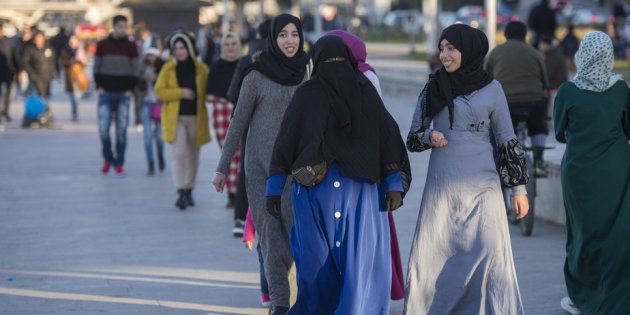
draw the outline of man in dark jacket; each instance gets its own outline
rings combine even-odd
[[[520,122],[526,122],[529,135],[532,143],[534,159],[534,176],[539,177],[546,177],[547,173],[543,157],[544,149],[548,132],[548,124],[547,103],[549,83],[543,54],[531,46],[525,43],[527,28],[524,23],[517,21],[509,22],[505,29],[506,43],[498,46],[489,53],[486,64],[486,70],[501,84],[506,96],[515,131]]]
[[[55,57],[54,50],[47,43],[45,36],[42,32],[37,31],[34,35],[32,43],[26,47],[22,60],[22,66],[29,76],[30,88],[38,95],[46,99],[50,96],[50,83],[54,77],[55,73]]]
[[[104,162],[101,169],[103,175],[109,174],[110,166],[114,165],[117,176],[126,176],[123,166],[126,146],[127,128],[129,120],[129,107],[130,99],[133,95],[133,90],[137,83],[139,72],[139,56],[136,44],[129,40],[127,32],[128,23],[126,16],[118,15],[113,18],[113,32],[105,39],[98,42],[94,60],[94,77],[98,93],[98,110],[99,132],[101,140]],[[115,116],[116,122],[116,155],[113,154],[110,136],[111,119]]]
[[[548,0],[541,0],[540,4],[534,7],[530,13],[528,20],[528,24],[530,28],[534,31],[534,35],[533,46],[537,47],[540,36],[547,35],[553,38],[554,36],[557,25],[556,17],[554,11],[550,7]]]
[[[10,97],[13,79],[15,72],[13,61],[13,48],[12,39],[4,36],[2,23],[0,23],[0,97],[3,104],[0,104],[0,122],[3,118],[10,122],[11,120],[9,113],[10,101]]]

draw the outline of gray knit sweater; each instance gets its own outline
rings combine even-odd
[[[235,112],[228,129],[220,161],[216,171],[227,175],[230,162],[242,137],[244,130],[249,126],[247,145],[246,149],[248,160],[253,160],[264,167],[265,172],[267,172],[276,138],[285,112],[294,93],[299,85],[293,86],[286,86],[273,82],[255,69],[244,78]]]

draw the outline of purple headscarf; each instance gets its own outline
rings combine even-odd
[[[332,30],[324,35],[333,35],[341,37],[344,41],[351,51],[353,55],[358,62],[358,67],[361,72],[371,71],[376,73],[374,69],[370,65],[365,62],[367,57],[367,52],[365,43],[358,37],[352,34],[342,30]]]

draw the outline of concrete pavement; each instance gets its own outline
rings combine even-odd
[[[12,114],[14,120],[0,136],[0,314],[266,314],[259,302],[258,268],[255,252],[248,252],[240,240],[231,236],[232,212],[225,210],[226,196],[211,191],[210,180],[220,155],[215,141],[204,147],[195,195],[198,205],[181,213],[173,205],[176,197],[171,178],[170,147],[166,145],[167,170],[151,178],[145,175],[146,165],[141,134],[129,129],[126,163],[128,178],[102,177],[98,172],[102,160],[96,125],[95,98],[83,100],[79,109],[80,123],[69,123],[70,105],[61,91],[60,83],[56,81],[52,103],[60,128],[55,130],[25,130],[18,127],[22,109],[21,100],[14,103]],[[565,236],[563,227],[537,221],[533,237],[524,238],[512,227],[512,240],[517,271],[526,312],[530,314],[560,314],[559,301],[565,294],[562,272]],[[404,207],[395,214],[403,260],[406,264],[417,217],[429,153],[411,154],[414,181]],[[408,95],[385,95],[385,102],[406,135],[416,97]],[[393,302],[391,314],[402,313],[402,302]]]

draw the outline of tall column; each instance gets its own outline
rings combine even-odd
[[[422,4],[424,19],[425,17],[423,28],[425,35],[425,47],[428,54],[431,55],[437,51],[437,42],[441,29],[439,25],[438,16],[441,6],[440,1],[436,0],[423,0]]]
[[[488,40],[490,49],[494,48],[496,44],[497,15],[497,8],[499,0],[485,0],[485,7],[487,15],[486,28],[486,33]]]

